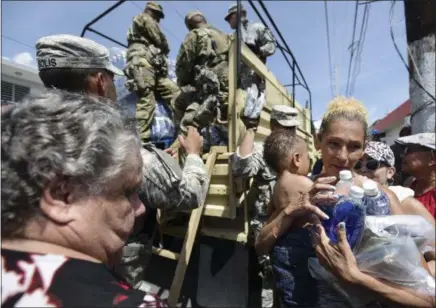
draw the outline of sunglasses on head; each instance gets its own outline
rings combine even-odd
[[[377,160],[371,159],[373,160],[367,160],[364,164],[362,161],[358,161],[355,166],[354,169],[358,170],[365,166],[367,170],[374,171],[378,169],[379,167],[383,166],[387,166],[387,164],[383,162],[381,162]]]

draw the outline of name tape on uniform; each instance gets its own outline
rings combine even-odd
[[[46,57],[41,58],[37,58],[38,69],[59,68],[106,68],[110,64],[109,57],[96,58],[82,57],[84,58],[75,57],[77,58],[69,57],[60,58]]]

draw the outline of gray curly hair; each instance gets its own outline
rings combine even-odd
[[[107,193],[108,184],[123,176],[123,171],[134,162],[142,166],[140,155],[141,143],[134,124],[115,104],[110,105],[98,98],[55,90],[50,90],[37,97],[30,97],[1,114],[1,140],[1,209],[2,237],[20,236],[27,222],[39,213],[39,201],[45,185],[59,181],[71,187],[82,195],[99,195]]]

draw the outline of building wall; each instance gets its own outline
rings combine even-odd
[[[396,139],[399,138],[399,134],[401,130],[404,126],[410,125],[410,115],[402,120],[393,125],[392,127],[385,131],[385,137],[381,138],[381,140],[389,145],[393,145]]]
[[[19,101],[26,94],[30,94],[32,95],[37,94],[44,90],[44,87],[38,76],[38,71],[34,68],[29,67],[18,64],[11,61],[2,59],[1,73],[2,89],[2,101]]]

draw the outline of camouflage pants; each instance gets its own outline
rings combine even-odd
[[[123,247],[123,252],[122,261],[115,267],[115,271],[130,283],[134,288],[138,289],[144,280],[144,274],[147,267],[151,259],[152,253],[152,245],[147,243],[147,240],[141,240],[141,241],[129,243]]]
[[[133,231],[126,244],[123,248],[121,262],[114,267],[115,272],[121,276],[131,284],[134,288],[138,289],[144,280],[145,271],[151,259],[152,255],[153,236],[142,232],[143,231],[143,227],[146,222],[145,216],[141,216],[136,219]]]
[[[139,132],[142,140],[145,142],[149,141],[151,132],[151,125],[154,118],[156,103],[156,97],[161,98],[174,109],[174,100],[180,93],[179,87],[171,80],[167,76],[163,76],[158,72],[155,69],[145,58],[141,58],[140,65],[130,68],[131,75],[138,76],[142,79],[140,82],[133,80],[136,84],[136,92],[138,99],[136,106],[136,118]]]
[[[185,99],[178,99],[174,108],[184,115],[183,116],[180,122],[180,130],[182,134],[187,134],[187,126],[193,126],[200,130],[213,123],[216,115],[216,108],[228,103],[228,62],[224,61],[211,68],[205,68],[201,70],[195,81],[196,88],[198,91],[194,97],[190,97],[186,96]]]

